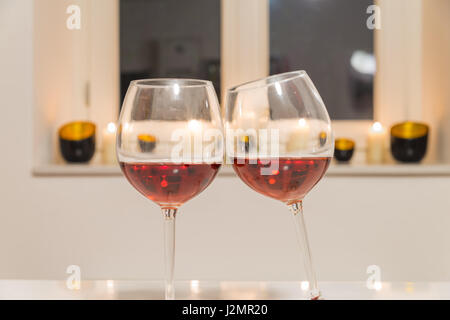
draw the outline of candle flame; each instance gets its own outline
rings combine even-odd
[[[113,133],[116,131],[116,127],[115,123],[111,122],[107,124],[107,130],[108,132]]]
[[[383,127],[381,123],[379,122],[375,122],[372,126],[372,130],[375,132],[379,132],[383,131]]]
[[[202,129],[202,125],[200,121],[196,120],[191,120],[188,122],[188,126],[189,130],[193,131],[194,132],[200,132]]]
[[[299,119],[298,124],[300,127],[306,127],[307,125],[307,123],[305,119],[304,118],[300,118],[302,119]]]

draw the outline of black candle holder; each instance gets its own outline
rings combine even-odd
[[[353,155],[354,151],[355,143],[353,140],[344,138],[339,138],[335,140],[335,145],[334,156],[337,161],[342,162],[346,162],[350,161]]]
[[[250,135],[242,135],[244,136],[240,136],[238,140],[238,147],[240,151],[240,152],[247,153],[251,152],[251,150],[255,150],[256,144],[256,138]]]
[[[95,153],[95,137],[96,127],[94,123],[83,121],[76,121],[65,124],[58,131],[60,150],[62,156],[67,162],[82,163],[90,161]]]
[[[152,152],[156,146],[156,137],[152,135],[146,134],[142,134],[138,135],[138,140],[140,148],[142,152]]]
[[[394,125],[391,129],[391,153],[396,160],[402,162],[420,162],[426,154],[429,131],[428,125],[421,123],[408,121]]]
[[[320,147],[322,147],[326,144],[327,140],[328,137],[326,132],[323,131],[319,133],[319,141]]]

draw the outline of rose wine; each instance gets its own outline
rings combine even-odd
[[[286,158],[270,159],[270,164],[268,159],[254,159],[234,158],[233,167],[238,176],[250,187],[256,191],[264,195],[290,204],[291,203],[303,199],[304,197],[324,175],[329,165],[331,157],[316,157],[314,158]]]
[[[175,207],[180,205],[194,197],[204,190],[213,180],[217,173],[221,165],[219,164],[208,164],[198,163],[181,164],[149,162],[145,163],[127,163],[121,162],[120,165],[123,172],[127,179],[135,188],[145,196],[164,207]]]

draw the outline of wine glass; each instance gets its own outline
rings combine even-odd
[[[217,96],[210,81],[187,79],[150,79],[131,81],[125,97],[120,115],[117,136],[117,156],[123,173],[133,187],[146,197],[160,206],[164,220],[165,256],[165,273],[166,277],[165,292],[165,299],[175,299],[173,280],[175,245],[175,217],[180,206],[200,193],[213,181],[223,161],[223,131]]]
[[[303,198],[320,181],[328,167],[334,150],[334,140],[329,117],[321,97],[305,71],[294,71],[273,76],[239,85],[228,90],[225,120],[227,161],[232,164],[235,171],[242,181],[257,192],[285,203],[293,213],[299,243],[302,250],[306,274],[312,299],[321,298],[312,261],[307,235],[302,206]]]

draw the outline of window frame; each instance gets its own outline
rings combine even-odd
[[[385,127],[390,127],[394,122],[403,121],[408,118],[422,121],[420,91],[421,81],[414,79],[404,80],[405,71],[409,70],[414,66],[421,66],[421,23],[412,24],[408,21],[421,21],[421,0],[403,0],[397,1],[380,0],[373,2],[380,7],[382,28],[374,31],[374,50],[377,63],[377,71],[374,83],[374,118],[367,120],[333,120],[332,124],[336,137],[342,136],[353,138],[356,142],[357,150],[364,150],[366,146],[366,138],[369,127],[376,121],[380,121]],[[221,42],[222,48],[221,65],[222,97],[221,102],[224,107],[226,90],[234,85],[254,79],[262,78],[269,75],[269,0],[222,0],[222,34]],[[389,101],[399,101],[395,108],[390,107]],[[410,93],[417,93],[412,99]],[[413,37],[408,33],[413,32]],[[411,56],[410,52],[416,53]]]

